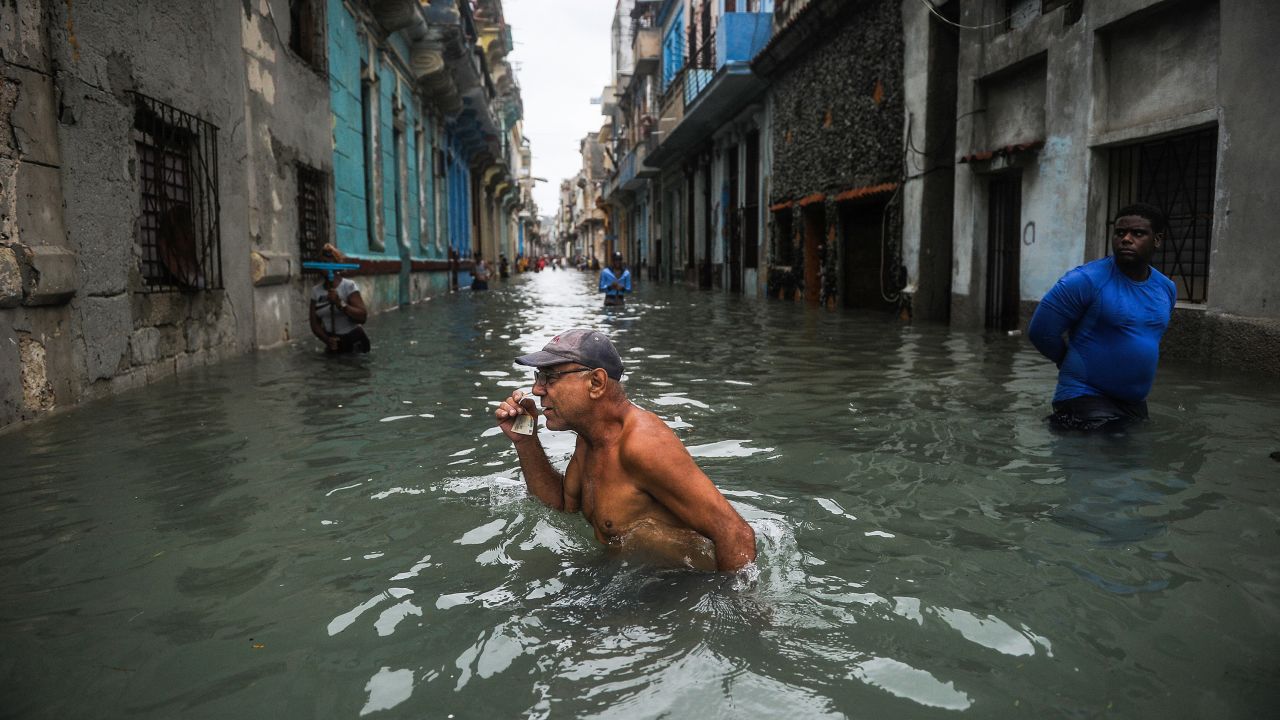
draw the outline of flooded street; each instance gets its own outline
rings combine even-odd
[[[487,293],[459,293],[370,319],[374,353],[358,359],[326,359],[313,342],[227,361],[0,434],[5,479],[0,484],[0,637],[5,717],[789,717],[1262,717],[1280,706],[1280,504],[1276,497],[1280,386],[1276,381],[1177,364],[1162,366],[1150,402],[1152,421],[1123,435],[1055,436],[1045,424],[1056,371],[1024,341],[645,283],[625,309],[603,310],[589,273],[526,274]],[[606,330],[624,357],[630,399],[665,419],[758,535],[758,577],[741,577],[636,568],[605,555],[582,516],[556,513],[526,495],[513,448],[491,422],[495,403],[532,379],[511,361],[574,325]],[[542,431],[552,462],[563,468],[575,437]]]

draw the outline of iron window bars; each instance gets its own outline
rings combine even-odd
[[[1179,302],[1204,303],[1207,295],[1215,187],[1217,128],[1212,127],[1140,143],[1110,149],[1108,167],[1109,174],[1107,223],[1113,222],[1119,209],[1133,202],[1147,203],[1162,209],[1169,222],[1168,236],[1152,258],[1152,264],[1176,283]],[[1105,231],[1107,254],[1111,252],[1109,226]]]
[[[222,289],[223,280],[220,240],[217,149],[217,126],[140,93],[133,93],[135,100],[135,136],[140,168],[140,216],[138,237],[144,291],[154,292]]]
[[[312,168],[299,162],[296,166],[298,191],[297,196],[298,226],[300,254],[302,262],[315,262],[324,261],[321,252],[324,244],[330,242],[328,201],[328,174],[323,171]]]

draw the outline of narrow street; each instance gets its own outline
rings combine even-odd
[[[7,473],[0,491],[0,646],[5,647],[5,714],[21,717],[350,717],[387,708],[397,717],[547,717],[689,717],[697,707],[740,717],[928,717],[944,708],[980,717],[1056,717],[1065,705],[1120,716],[1178,716],[1208,696],[1224,708],[1261,707],[1268,690],[1253,681],[1271,665],[1278,544],[1264,496],[1272,488],[1276,463],[1265,456],[1280,420],[1277,387],[1195,375],[1193,366],[1169,366],[1152,398],[1152,423],[1125,436],[1054,436],[1041,420],[1054,372],[1017,338],[900,325],[876,315],[845,314],[658,285],[641,285],[627,308],[603,310],[590,273],[549,270],[377,316],[369,325],[374,353],[333,363],[307,343],[242,357],[68,411],[0,436]],[[760,556],[755,580],[628,567],[602,553],[581,516],[552,512],[526,494],[511,444],[492,427],[493,404],[531,379],[511,358],[578,324],[607,328],[624,356],[628,396],[665,419],[758,535]],[[564,466],[574,435],[542,432],[552,462]]]
[[[1250,720],[1280,716],[1280,252],[1270,221],[1280,185],[1274,93],[1264,90],[1280,32],[1278,0],[17,0],[0,6],[0,719],[616,718],[620,720],[996,719]]]

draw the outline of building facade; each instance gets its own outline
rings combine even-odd
[[[1108,226],[1119,207],[1137,200],[1167,211],[1174,227],[1154,264],[1179,285],[1179,304],[1165,342],[1165,355],[1280,371],[1280,315],[1269,278],[1280,268],[1280,253],[1264,243],[1261,206],[1280,169],[1271,152],[1275,99],[1248,89],[1249,68],[1267,64],[1266,37],[1280,29],[1279,7],[1260,0],[1127,0],[1094,4],[1078,0],[705,0],[636,1],[618,3],[613,40],[631,42],[630,65],[615,70],[616,104],[606,108],[615,165],[603,193],[629,261],[664,281],[768,296],[1001,332],[1022,329],[1042,295],[1069,269],[1108,253]],[[618,31],[624,14],[634,20],[629,38]]]
[[[4,54],[0,109],[0,177],[0,335],[0,427],[146,383],[228,356],[299,339],[308,342],[308,291],[319,278],[301,269],[331,241],[362,266],[354,275],[374,312],[446,291],[455,277],[464,286],[474,253],[514,255],[537,215],[529,196],[529,147],[522,135],[519,87],[505,58],[512,41],[498,0],[278,0],[264,3],[13,3],[0,7]]]

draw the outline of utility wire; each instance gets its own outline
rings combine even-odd
[[[971,26],[960,24],[953,21],[940,14],[934,5],[928,0],[919,0],[932,14],[945,23],[960,29],[971,30],[980,30],[1004,25],[1012,19],[1012,14],[996,22],[983,25]]]

